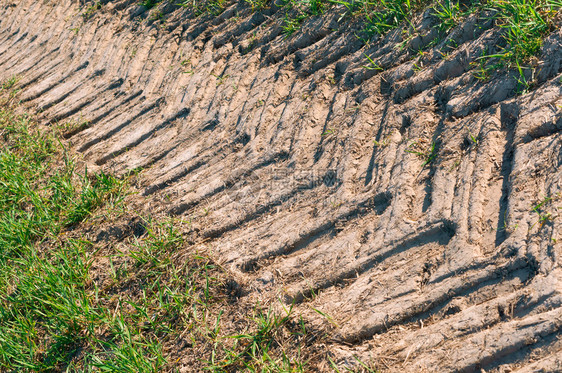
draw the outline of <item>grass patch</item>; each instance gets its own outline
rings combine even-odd
[[[278,314],[268,305],[240,303],[237,297],[238,286],[225,271],[205,254],[189,248],[185,240],[190,223],[163,217],[158,218],[142,216],[130,210],[127,200],[133,197],[127,178],[121,179],[102,173],[92,173],[79,167],[75,157],[58,136],[59,130],[40,127],[31,116],[15,114],[13,108],[4,107],[0,112],[0,371],[49,372],[176,372],[183,366],[192,371],[230,372],[235,371],[284,372],[310,371],[321,355],[310,341],[319,338],[308,331],[303,320],[293,315],[292,308]]]
[[[155,6],[162,1],[160,0],[143,0],[139,2],[141,3],[140,4],[145,7],[149,9],[153,8]]]
[[[85,7],[81,15],[82,15],[83,19],[86,21],[92,17],[98,10],[102,8],[102,3],[98,1],[95,2],[89,6]]]
[[[368,44],[376,36],[383,35],[397,28],[404,27],[405,43],[419,32],[414,23],[415,19],[428,9],[436,21],[435,27],[445,36],[461,23],[468,15],[475,14],[483,21],[492,18],[498,28],[502,29],[503,46],[496,52],[482,56],[474,64],[477,70],[476,75],[480,78],[487,78],[490,72],[505,68],[513,69],[519,73],[519,93],[526,92],[533,84],[531,59],[539,53],[544,38],[556,28],[555,19],[562,5],[561,0],[489,0],[485,2],[461,2],[457,0],[439,0],[435,1],[425,0],[282,0],[275,2],[268,0],[244,0],[253,11],[260,11],[273,6],[282,9],[280,23],[286,37],[298,32],[305,21],[311,18],[322,14],[331,7],[338,7],[343,11],[340,19],[351,19],[364,24],[357,36]],[[183,7],[192,9],[195,15],[220,15],[232,2],[225,0],[182,0],[174,3]],[[150,9],[162,1],[156,0],[145,0],[140,2]]]
[[[428,9],[436,20],[435,27],[439,29],[442,37],[449,33],[471,14],[476,14],[482,22],[493,18],[496,27],[501,29],[502,46],[492,54],[481,55],[474,64],[477,70],[475,74],[480,79],[487,79],[491,72],[507,68],[516,71],[519,76],[518,93],[527,92],[533,85],[533,59],[540,51],[544,38],[556,28],[556,17],[562,5],[561,0],[489,0],[483,3],[448,0],[431,1],[427,0],[283,0],[278,6],[284,8],[282,22],[283,33],[287,36],[297,33],[307,19],[321,14],[331,7],[339,7],[343,12],[340,19],[353,19],[363,24],[362,31],[356,35],[368,44],[376,36],[383,35],[397,28],[404,27],[405,42],[420,32],[414,23],[415,19]],[[270,1],[246,0],[255,12],[271,5]]]
[[[179,5],[185,8],[190,8],[194,12],[195,16],[208,15],[213,15],[215,16],[221,14],[225,9],[227,5],[227,0],[207,0],[203,1],[197,0],[184,0],[177,3]]]
[[[562,6],[562,2],[558,0],[491,0],[479,7],[469,9],[467,13],[484,10],[491,13],[496,26],[502,30],[502,45],[496,53],[490,54],[486,53],[472,64],[476,67],[475,76],[481,80],[487,80],[491,72],[505,68],[515,70],[518,74],[518,85],[516,89],[518,93],[527,93],[534,83],[534,72],[536,67],[532,60],[539,54],[544,38],[556,28],[555,21],[556,16]]]

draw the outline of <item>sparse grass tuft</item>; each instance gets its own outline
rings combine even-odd
[[[227,0],[207,0],[203,1],[197,0],[182,0],[177,4],[185,8],[190,8],[194,12],[195,16],[208,15],[218,15],[222,13],[226,7],[227,3]]]
[[[282,0],[283,7],[285,11],[282,28],[285,35],[288,37],[300,29],[302,23],[308,18],[322,14],[330,4],[330,2],[323,0]]]
[[[273,372],[305,372],[306,364],[299,359],[301,351],[297,351],[297,360],[287,356],[286,351],[272,352],[280,347],[283,340],[289,338],[303,339],[306,334],[304,326],[285,335],[287,325],[291,323],[292,306],[285,310],[285,314],[281,316],[276,314],[272,309],[265,310],[257,304],[251,317],[252,323],[248,326],[249,330],[241,334],[231,335],[221,338],[216,338],[215,348],[207,364],[215,370],[226,371]],[[211,333],[218,337],[218,326]],[[224,342],[233,341],[230,345]]]
[[[421,167],[424,167],[429,164],[437,157],[438,153],[438,146],[436,142],[432,142],[429,146],[425,146],[423,141],[414,141],[404,150],[407,152],[416,155],[424,161]]]
[[[412,17],[416,11],[420,10],[424,3],[423,0],[379,0],[378,5],[376,1],[372,11],[367,11],[365,15],[367,20],[366,29],[368,35],[382,35],[396,28],[405,21],[411,25],[411,21]]]
[[[85,21],[89,19],[94,15],[96,11],[102,8],[102,3],[98,1],[95,2],[95,3],[85,8],[83,12],[82,11],[82,16]]]
[[[488,57],[498,57],[506,61],[513,63],[522,63],[527,62],[530,58],[538,53],[542,44],[542,40],[546,33],[551,30],[553,17],[556,13],[555,8],[559,7],[561,3],[557,1],[545,0],[491,0],[488,4],[488,8],[496,13],[496,22],[499,27],[505,29],[503,36],[507,44],[503,49],[502,53]]]
[[[0,91],[5,90],[9,90],[13,88],[17,83],[19,79],[17,76],[14,76],[9,79],[1,84],[0,85]]]
[[[376,62],[366,54],[364,54],[369,64],[363,65],[363,68],[368,69],[366,70],[382,71],[384,70],[382,66]]]
[[[516,70],[519,75],[517,93],[525,93],[532,87],[534,78],[534,68],[531,63],[533,58],[539,53],[543,40],[554,28],[554,19],[562,4],[559,0],[489,0],[484,9],[493,12],[496,25],[503,30],[502,38],[505,44],[497,53],[482,56],[478,65],[479,72],[475,75],[480,79],[487,79],[490,71],[496,70],[505,67]]]
[[[9,104],[17,95],[20,91],[20,89],[15,87],[21,78],[17,76],[14,76],[3,82],[0,85],[0,94],[5,93],[3,92],[8,92],[7,97],[0,97],[0,105]]]
[[[142,0],[140,3],[141,5],[146,7],[149,9],[153,8],[155,6],[162,1],[160,0]]]
[[[433,6],[434,15],[440,20],[438,26],[441,31],[447,33],[452,29],[457,26],[462,18],[463,14],[461,10],[459,1],[447,0],[439,2]]]
[[[251,7],[252,11],[259,11],[264,9],[268,7],[271,2],[271,0],[245,0]]]
[[[557,194],[550,196],[546,196],[539,202],[533,207],[532,212],[537,213],[538,217],[538,221],[533,224],[530,228],[530,231],[535,225],[539,224],[539,231],[547,224],[555,219],[559,216],[558,210],[562,209],[562,207],[557,207],[553,206],[553,202],[560,199],[562,196],[561,192]]]

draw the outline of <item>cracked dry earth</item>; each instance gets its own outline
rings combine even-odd
[[[332,329],[334,358],[341,363],[355,355],[388,371],[473,371],[562,372],[562,209],[562,32],[559,28],[546,38],[538,59],[533,90],[523,95],[516,94],[517,76],[509,71],[499,72],[484,82],[475,78],[472,64],[487,47],[490,54],[499,47],[500,30],[471,16],[433,47],[429,44],[437,35],[429,11],[415,20],[420,33],[406,40],[398,29],[366,45],[355,36],[356,24],[341,20],[338,8],[304,22],[302,29],[288,38],[281,32],[282,17],[275,8],[254,14],[244,2],[235,3],[218,16],[194,18],[188,10],[167,3],[149,11],[130,0],[108,2],[87,21],[81,15],[83,4],[70,0],[0,0],[0,81],[18,75],[24,105],[37,109],[45,123],[76,123],[65,135],[90,166],[121,174],[140,169],[146,208],[192,219],[193,245],[207,245],[240,282],[246,297],[281,297],[318,328]],[[382,71],[365,69],[365,53],[383,67]],[[312,309],[330,315],[329,323]],[[418,48],[425,48],[424,57],[415,57]],[[446,49],[452,39],[459,47]]]

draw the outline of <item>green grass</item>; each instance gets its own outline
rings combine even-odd
[[[519,93],[525,93],[533,86],[532,77],[528,75],[535,69],[529,63],[533,57],[539,53],[544,39],[554,28],[554,19],[562,4],[559,0],[490,0],[485,8],[494,12],[496,25],[503,30],[502,37],[506,45],[496,54],[484,56],[487,65],[491,64],[496,67],[503,65],[510,69],[516,69],[519,75],[517,89]]]
[[[300,29],[302,22],[311,17],[317,16],[323,13],[330,5],[330,3],[324,0],[284,0],[280,3],[283,5],[284,13],[284,17],[282,26],[284,34],[289,37]]]
[[[81,222],[95,209],[105,203],[116,203],[124,186],[123,182],[103,173],[92,175],[85,173],[79,176],[74,169],[74,163],[62,146],[53,136],[30,129],[30,118],[24,115],[16,116],[12,111],[2,110],[0,114],[0,126],[3,136],[3,147],[0,157],[0,246],[14,251],[23,250],[39,238],[54,237],[65,227]],[[52,168],[55,160],[61,163],[61,168]]]
[[[546,225],[557,218],[560,215],[558,210],[562,210],[562,207],[554,206],[554,202],[560,200],[562,196],[559,192],[558,194],[550,196],[546,196],[539,202],[530,210],[538,215],[538,221],[533,224],[529,229],[530,231],[534,226],[538,224],[540,230]]]
[[[245,2],[249,4],[253,12],[254,11],[259,11],[265,9],[271,2],[271,0],[244,0]]]
[[[414,141],[408,145],[408,147],[404,150],[407,152],[416,155],[423,160],[422,167],[424,167],[434,161],[437,156],[439,151],[438,146],[436,142],[432,142],[429,146],[424,145],[424,141]]]
[[[79,169],[75,158],[57,135],[57,129],[39,127],[30,116],[15,114],[12,108],[0,108],[0,371],[43,372],[143,372],[175,371],[186,356],[188,366],[215,372],[240,371],[283,372],[308,371],[306,327],[303,320],[298,323],[289,310],[280,316],[268,307],[257,305],[239,313],[241,305],[233,304],[228,275],[206,255],[187,248],[184,231],[189,229],[189,222],[165,218],[142,217],[127,208],[127,198],[134,198],[127,180]],[[115,240],[88,241],[86,233],[96,229],[105,231],[120,222],[136,221],[137,232]],[[177,343],[188,345],[182,351]]]
[[[488,3],[487,8],[496,12],[496,22],[500,28],[505,30],[503,38],[505,39],[507,45],[503,49],[503,53],[495,55],[510,62],[526,62],[528,59],[537,54],[542,44],[543,37],[551,30],[552,24],[551,25],[552,18],[556,13],[555,8],[559,7],[561,3],[557,1],[545,0],[493,0]]]
[[[519,75],[517,92],[526,93],[533,85],[533,68],[532,60],[540,51],[544,38],[556,28],[555,18],[562,6],[562,0],[489,0],[483,3],[448,0],[431,1],[427,0],[284,0],[282,3],[283,11],[282,27],[286,37],[299,32],[302,24],[310,18],[321,14],[331,7],[340,7],[344,12],[340,19],[359,20],[363,23],[363,29],[357,36],[368,44],[374,36],[383,35],[395,29],[403,27],[405,43],[418,32],[413,20],[429,7],[436,20],[435,27],[439,29],[442,38],[448,34],[471,14],[476,14],[483,22],[492,17],[497,28],[501,29],[502,46],[494,53],[480,56],[474,64],[476,69],[475,76],[485,81],[492,73],[506,68],[514,71]],[[271,3],[264,0],[245,0],[254,11],[262,10]],[[370,67],[374,61],[368,61]]]
[[[527,89],[533,84],[525,78],[529,60],[539,52],[543,39],[555,28],[554,19],[562,4],[561,0],[489,0],[485,2],[461,2],[452,0],[282,0],[275,4],[283,9],[282,27],[285,35],[289,36],[299,31],[303,23],[308,19],[322,14],[331,7],[339,7],[345,11],[340,20],[345,19],[362,20],[363,28],[358,37],[368,43],[373,36],[383,35],[394,29],[406,26],[406,34],[414,34],[418,32],[413,22],[415,17],[427,9],[431,9],[431,13],[437,20],[436,27],[446,36],[470,14],[476,14],[484,21],[491,16],[497,27],[504,30],[502,37],[505,45],[499,53],[483,56],[488,61],[497,68],[497,60],[501,61],[502,67],[515,68],[521,75],[520,83]],[[195,15],[217,15],[223,12],[231,2],[224,0],[208,0],[204,1],[190,0],[167,0],[183,7],[192,9]],[[252,11],[261,11],[273,5],[272,0],[243,0],[251,7]],[[151,9],[162,0],[144,0],[139,3]],[[99,3],[95,3],[93,7],[97,8]],[[485,16],[484,11],[488,12]]]
[[[207,0],[203,1],[199,0],[183,0],[177,3],[177,4],[185,8],[189,8],[193,11],[196,16],[205,15],[218,15],[222,13],[225,9],[227,4],[227,0]]]
[[[7,97],[1,98],[0,105],[9,104],[15,99],[20,90],[17,85],[20,79],[18,76],[14,76],[9,79],[5,81],[0,84],[0,94],[7,92],[8,93]]]
[[[16,85],[19,79],[17,78],[19,77],[14,76],[1,84],[0,87],[0,91],[3,90],[9,90]]]
[[[252,322],[251,329],[244,333],[217,338],[215,343],[216,347],[211,356],[211,360],[206,363],[215,370],[243,370],[251,372],[305,372],[306,364],[298,359],[301,354],[297,353],[297,360],[290,359],[282,350],[280,354],[271,354],[272,350],[284,337],[282,332],[285,326],[291,322],[292,307],[285,309],[285,315],[280,316],[274,313],[270,307],[267,311],[257,305],[251,317]],[[302,322],[301,328],[292,333],[292,336],[302,337],[306,336],[306,330]],[[233,340],[232,345],[224,344],[225,340]],[[218,327],[212,332],[218,336]],[[217,354],[217,349],[222,352]],[[222,358],[217,359],[218,355]]]
[[[85,7],[82,13],[82,16],[84,20],[87,20],[91,18],[96,12],[98,10],[102,8],[102,6],[101,2],[98,1],[87,7]]]
[[[459,1],[443,0],[445,1],[437,2],[433,7],[433,15],[437,17],[440,21],[438,24],[439,29],[446,34],[459,24],[464,14],[461,10]]]
[[[0,367],[7,370],[56,371],[67,365],[80,349],[87,347],[92,351],[82,359],[95,365],[96,361],[114,361],[118,371],[148,371],[147,366],[156,367],[163,359],[149,358],[156,345],[131,340],[108,309],[101,306],[95,295],[100,290],[90,284],[89,269],[91,264],[92,246],[88,241],[75,238],[64,238],[61,233],[86,220],[102,207],[107,208],[119,206],[124,196],[125,182],[102,173],[94,175],[76,173],[74,162],[62,145],[53,135],[38,130],[27,115],[15,115],[11,110],[1,109],[0,114],[1,144],[0,165],[0,326]],[[100,328],[110,329],[106,340],[95,330]]]
[[[554,20],[562,4],[562,0],[489,0],[485,2],[461,2],[457,0],[439,0],[435,1],[425,0],[282,0],[274,4],[282,8],[281,26],[285,35],[289,36],[297,33],[308,19],[321,15],[331,7],[338,7],[344,11],[340,20],[359,20],[363,25],[362,30],[356,35],[367,43],[375,36],[383,35],[395,29],[404,27],[404,37],[406,42],[418,32],[414,23],[415,18],[427,9],[431,9],[431,13],[437,21],[436,26],[444,37],[456,27],[469,15],[476,14],[482,22],[492,17],[497,28],[502,29],[502,47],[495,53],[478,57],[480,62],[474,64],[477,70],[475,74],[480,79],[487,79],[489,73],[505,68],[515,70],[519,76],[518,92],[525,93],[533,85],[530,62],[539,52],[545,37],[556,28]],[[226,0],[182,0],[175,3],[186,8],[191,8],[196,16],[205,15],[219,15],[232,3]],[[253,11],[262,11],[275,3],[270,0],[244,0]],[[155,0],[144,0],[140,3],[151,9],[161,1]]]
[[[144,0],[140,1],[140,4],[150,9],[157,5],[157,4],[161,2],[161,0]]]

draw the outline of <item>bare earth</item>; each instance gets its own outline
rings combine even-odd
[[[240,1],[217,17],[192,18],[188,11],[170,4],[147,11],[134,0],[111,1],[86,21],[77,0],[0,0],[0,81],[19,75],[24,105],[37,109],[46,123],[76,123],[66,134],[74,148],[83,154],[90,168],[101,168],[119,175],[141,169],[142,203],[145,209],[182,216],[192,221],[193,245],[207,246],[239,282],[246,298],[282,298],[320,330],[324,328],[335,335],[332,348],[340,364],[355,355],[392,372],[448,371],[562,372],[562,30],[549,35],[537,60],[537,83],[529,93],[516,95],[517,72],[501,71],[484,82],[474,77],[473,64],[486,48],[491,55],[499,39],[498,29],[470,18],[420,58],[410,50],[425,47],[437,36],[428,12],[415,21],[420,34],[406,40],[398,29],[366,46],[354,34],[356,25],[340,21],[337,8],[307,22],[291,37],[283,35],[276,9],[256,14]],[[366,69],[366,54],[383,67],[383,71]],[[458,44],[445,59],[441,53],[452,39]]]

